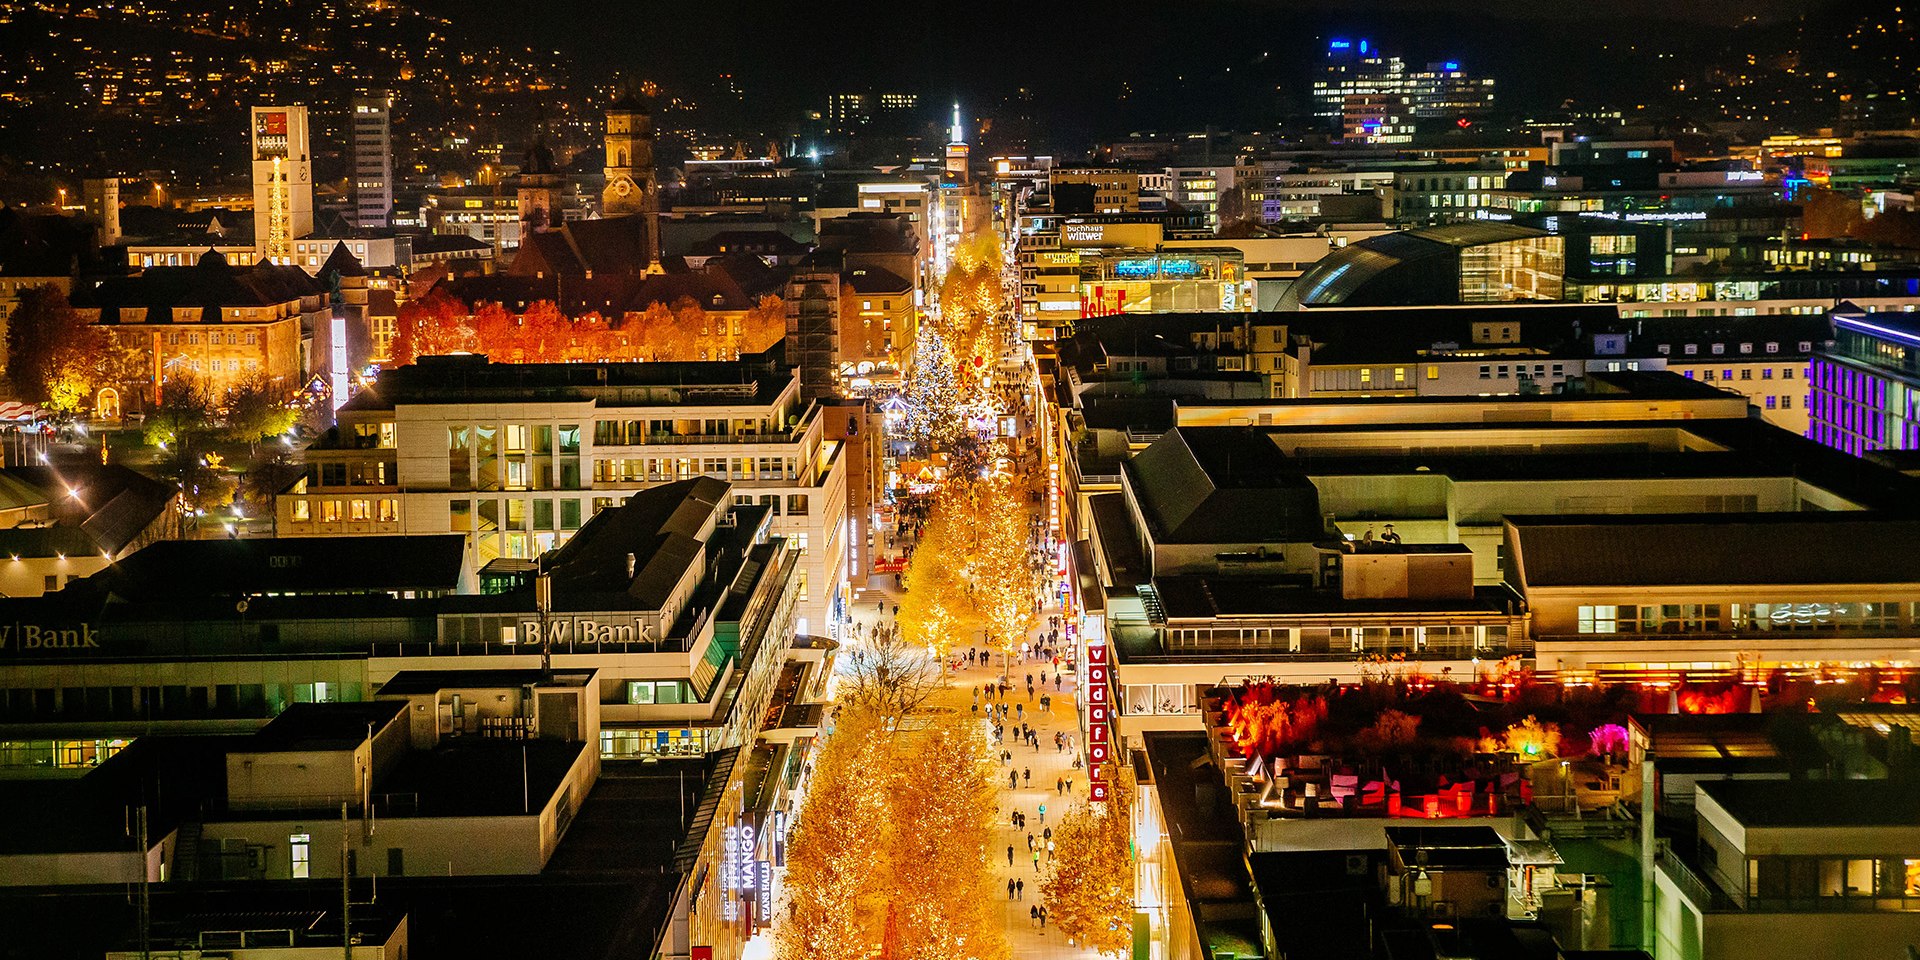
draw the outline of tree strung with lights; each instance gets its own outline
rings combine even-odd
[[[896,750],[887,859],[891,882],[895,956],[907,960],[945,960],[951,958],[1002,960],[1008,956],[998,899],[993,896],[990,850],[998,817],[990,747],[979,725],[955,713],[928,714],[924,727],[901,738]]]
[[[991,644],[1009,651],[1021,645],[1035,624],[1035,579],[1030,569],[1025,522],[1027,515],[1012,484],[996,477],[967,485],[970,508],[961,516],[967,521],[970,549],[967,571],[975,608]]]
[[[783,918],[775,926],[775,955],[778,960],[868,960],[882,931],[873,921],[880,908],[885,878],[878,840],[887,826],[887,753],[871,716],[856,708],[841,710],[834,732],[821,748],[788,850]]]
[[[1121,955],[1131,947],[1135,884],[1131,808],[1134,792],[1130,769],[1122,763],[1109,803],[1097,806],[1082,801],[1067,813],[1055,831],[1050,873],[1040,888],[1051,922],[1074,942],[1104,954]]]
[[[907,386],[901,397],[906,406],[905,415],[906,437],[930,451],[950,444],[963,427],[963,415],[953,359],[940,333],[930,324],[919,324]]]

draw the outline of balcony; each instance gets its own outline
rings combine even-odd
[[[667,434],[661,433],[638,438],[611,440],[605,442],[595,441],[596,449],[654,446],[748,444],[790,444],[799,442],[802,434],[796,433],[711,434],[693,435]]]

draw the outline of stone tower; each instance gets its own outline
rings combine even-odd
[[[651,218],[658,211],[658,199],[653,160],[653,130],[652,119],[645,106],[630,91],[608,108],[605,139],[606,157],[606,184],[602,201],[603,216],[643,215]]]

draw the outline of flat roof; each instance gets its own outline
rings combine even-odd
[[[1745,827],[1920,827],[1920,792],[1911,783],[1882,780],[1747,780],[1702,782],[1698,789]]]
[[[1601,586],[1764,585],[1920,583],[1920,519],[1861,512],[1652,515],[1508,516],[1507,521],[1523,588]]]
[[[363,702],[293,703],[251,737],[237,752],[266,752],[345,749],[357,746],[405,711],[407,704],[397,701],[367,701]]]
[[[435,692],[447,689],[513,688],[530,686],[545,687],[581,687],[592,679],[593,671],[557,670],[548,674],[536,669],[510,669],[494,670],[474,669],[470,670],[410,670],[397,673],[378,689],[375,696],[400,696]]]

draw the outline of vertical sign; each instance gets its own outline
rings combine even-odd
[[[1089,802],[1100,805],[1111,800],[1114,748],[1111,726],[1113,719],[1109,693],[1110,683],[1108,648],[1103,638],[1090,638],[1086,648],[1086,677],[1085,690],[1088,715],[1088,728],[1086,760],[1089,778]]]
[[[754,863],[757,873],[756,927],[770,927],[773,912],[772,899],[772,869],[770,861],[757,859]]]

